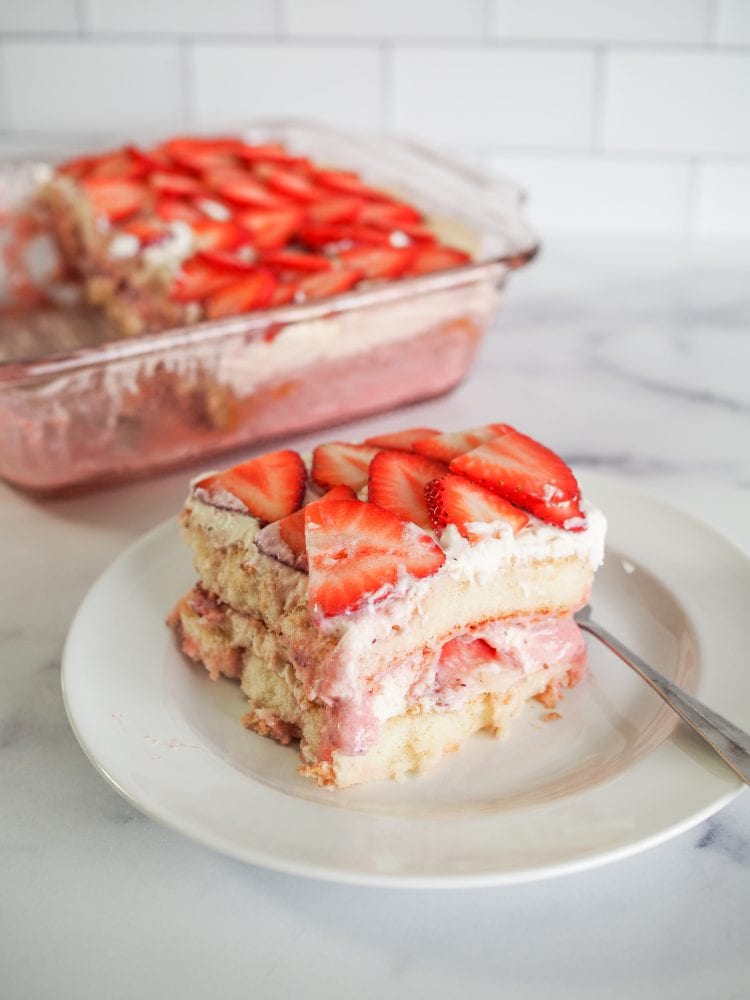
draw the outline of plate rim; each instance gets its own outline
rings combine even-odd
[[[87,590],[71,621],[64,644],[61,665],[61,684],[64,707],[73,733],[88,760],[113,789],[142,814],[195,843],[231,858],[285,874],[332,882],[370,887],[412,889],[439,889],[495,887],[543,880],[594,869],[635,855],[680,835],[721,810],[740,794],[746,786],[727,768],[728,778],[735,778],[723,792],[715,796],[702,807],[654,832],[613,848],[596,851],[560,862],[489,871],[455,872],[440,875],[377,871],[368,872],[344,866],[334,867],[303,859],[296,860],[251,846],[242,849],[211,829],[198,829],[185,820],[179,822],[167,808],[162,809],[130,791],[101,761],[80,723],[71,690],[73,647],[84,624],[89,605],[108,579],[132,559],[136,552],[147,549],[176,531],[176,519],[175,515],[165,519],[129,543],[102,571]],[[631,495],[648,504],[677,513],[684,522],[741,561],[744,571],[750,571],[750,557],[729,538],[688,511],[653,495],[629,481],[594,470],[584,470],[578,478],[588,485],[584,494],[596,493],[597,488]],[[252,776],[245,775],[246,780],[253,782]]]

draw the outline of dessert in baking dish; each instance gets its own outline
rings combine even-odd
[[[461,266],[471,260],[464,250],[442,244],[416,207],[365,183],[357,174],[312,162],[276,143],[250,144],[239,138],[178,137],[146,150],[133,145],[59,165],[45,186],[44,195],[66,263],[84,277],[88,299],[103,306],[122,332],[131,335],[327,297],[369,285]]]
[[[329,442],[317,447],[309,461],[286,449],[195,479],[182,514],[183,536],[192,549],[199,580],[169,616],[186,655],[203,663],[211,675],[238,679],[249,702],[245,726],[284,743],[299,741],[303,772],[324,786],[342,787],[424,771],[479,729],[502,734],[527,701],[536,699],[549,709],[585,672],[585,647],[572,613],[588,601],[594,571],[603,558],[604,515],[584,500],[571,470],[550,450],[504,423],[447,435],[423,427],[373,438],[363,443]]]

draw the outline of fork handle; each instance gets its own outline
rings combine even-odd
[[[634,669],[679,715],[695,732],[709,744],[746,784],[750,785],[750,735],[707,707],[704,703],[690,695],[647,663],[604,628],[588,618],[578,620],[579,626],[597,638],[621,659]]]

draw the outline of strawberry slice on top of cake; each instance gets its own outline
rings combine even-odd
[[[291,450],[276,451],[195,479],[181,516],[183,535],[192,551],[199,580],[168,618],[186,655],[204,664],[211,676],[237,678],[250,704],[243,724],[283,743],[298,741],[303,773],[324,786],[340,788],[424,771],[480,729],[501,735],[529,700],[553,708],[564,689],[576,684],[585,671],[585,646],[572,614],[588,601],[595,570],[602,561],[606,524],[602,513],[582,498],[575,476],[558,454],[508,425],[496,423],[452,434],[417,427],[356,442],[334,441],[319,445],[308,460]]]

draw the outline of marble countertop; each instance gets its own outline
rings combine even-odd
[[[189,470],[148,483],[52,502],[36,502],[0,485],[0,550],[3,556],[0,611],[0,994],[5,1000],[255,996],[401,997],[628,998],[747,998],[750,980],[750,794],[746,791],[716,815],[673,840],[623,861],[563,878],[495,889],[423,892],[349,887],[277,874],[225,859],[150,821],[117,795],[90,766],[67,724],[60,691],[60,655],[66,631],[81,598],[100,572],[134,538],[179,509]],[[342,433],[418,424],[457,427],[504,419],[551,443],[578,467],[607,470],[698,516],[750,554],[750,246],[552,242],[539,260],[512,280],[506,307],[471,377],[453,394],[377,421],[362,421]],[[293,443],[305,448],[313,435]]]

